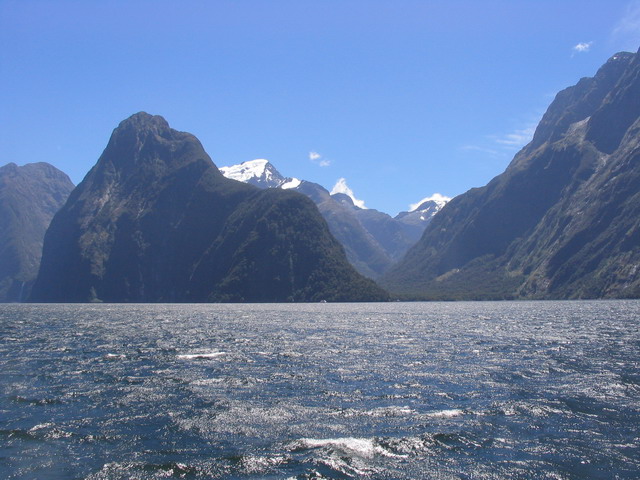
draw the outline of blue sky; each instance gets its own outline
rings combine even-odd
[[[640,1],[538,1],[325,0],[109,1],[75,0],[0,0],[0,164],[46,161],[65,171],[77,184],[98,159],[117,123],[139,110],[164,116],[173,128],[195,134],[219,167],[257,158],[268,158],[284,175],[315,181],[330,189],[341,177],[367,206],[394,214],[436,191],[450,197],[482,184],[503,171],[519,148],[528,141],[538,120],[557,92],[594,73],[616,51],[637,51],[640,46]]]

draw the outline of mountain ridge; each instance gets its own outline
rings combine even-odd
[[[592,78],[582,79],[574,86],[559,92],[542,119],[531,142],[518,152],[506,170],[483,187],[473,189],[449,202],[433,220],[420,240],[381,282],[395,292],[422,298],[456,299],[545,298],[589,298],[638,296],[640,281],[632,267],[640,260],[640,245],[628,239],[636,238],[639,225],[634,219],[640,217],[639,174],[636,166],[640,127],[640,79],[639,54],[623,53],[615,54]]]

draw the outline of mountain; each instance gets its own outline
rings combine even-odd
[[[163,118],[141,112],[125,120],[115,129],[103,154],[82,182],[74,189],[65,205],[54,217],[46,233],[40,270],[30,300],[41,302],[188,302],[221,301],[257,302],[288,301],[366,301],[387,299],[386,294],[371,281],[361,276],[350,266],[340,245],[331,235],[312,201],[296,192],[283,190],[264,190],[226,178],[222,175],[193,135],[171,129]]]
[[[465,299],[530,298],[554,299],[577,298],[615,298],[640,296],[640,98],[640,54],[624,53],[615,54],[592,78],[583,78],[574,86],[559,92],[537,127],[533,140],[519,152],[505,171],[484,187],[473,189],[449,202],[428,226],[420,240],[381,282],[395,292],[419,298],[461,298]]]
[[[394,218],[413,231],[418,232],[416,240],[417,241],[430,221],[432,220],[434,215],[440,211],[451,199],[451,198],[436,193],[430,197],[424,199],[419,202],[409,211],[401,212]]]
[[[267,160],[259,159],[228,167],[221,167],[220,171],[227,177],[264,188],[273,188],[292,189],[306,195],[314,201],[327,223],[331,232],[345,249],[349,261],[360,273],[371,278],[377,278],[385,272],[406,253],[409,248],[417,242],[432,216],[441,208],[440,203],[425,201],[421,212],[404,212],[395,219],[385,213],[372,209],[361,208],[355,205],[353,198],[344,193],[331,193],[323,187],[315,183],[284,176]]]
[[[371,233],[388,254],[394,263],[398,262],[406,253],[421,237],[426,227],[437,213],[442,209],[450,199],[439,194],[435,194],[431,197],[422,200],[417,207],[407,212],[400,212],[396,217],[392,217],[385,213],[372,209],[359,209],[352,204],[357,218],[367,231]]]
[[[349,261],[360,273],[370,278],[376,278],[391,267],[393,261],[385,250],[360,222],[353,210],[335,199],[324,187],[312,182],[303,181],[295,190],[309,197],[315,204],[328,225],[331,232],[344,248]]]
[[[54,215],[63,205],[74,186],[67,175],[47,163],[35,163],[18,166],[12,162],[0,168],[0,302],[16,302],[24,300],[28,296],[31,286],[37,275],[45,232]]]
[[[390,260],[389,266],[378,274],[384,273],[394,263],[401,259],[408,249],[415,244],[424,230],[424,226],[408,227],[387,214],[374,209],[366,208],[361,208],[355,205],[351,197],[343,193],[335,193],[330,196],[353,215],[359,223],[371,236],[382,249]]]
[[[245,162],[241,164],[228,167],[220,167],[219,170],[225,177],[262,188],[276,188],[289,189],[298,187],[300,184],[300,180],[290,177],[284,178],[271,163],[264,159],[258,159]]]

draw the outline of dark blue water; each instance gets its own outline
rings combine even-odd
[[[0,478],[77,479],[252,478],[509,479],[640,478],[640,301],[593,302],[326,304],[280,305],[5,305],[0,307]]]

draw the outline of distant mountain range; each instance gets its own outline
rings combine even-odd
[[[120,123],[96,165],[75,189],[65,174],[46,164],[8,165],[0,169],[0,301],[32,300],[62,302],[107,301],[113,302],[290,301],[376,301],[390,298],[368,277],[375,278],[399,299],[525,299],[640,298],[640,54],[618,53],[594,75],[559,93],[544,115],[531,142],[517,154],[506,170],[486,185],[449,200],[436,195],[421,202],[414,210],[392,216],[357,204],[348,189],[332,193],[316,183],[283,176],[267,160],[256,160],[218,170],[195,137],[172,129],[162,117],[139,113]]]
[[[62,206],[74,187],[67,175],[47,163],[35,163],[19,166],[12,162],[0,168],[0,302],[19,302],[27,298],[38,272],[42,250],[44,235],[54,215]]]
[[[266,159],[257,159],[237,165],[219,168],[222,174],[229,178],[263,188],[275,188],[295,190],[306,195],[314,201],[327,223],[331,232],[344,247],[349,260],[359,272],[371,278],[377,278],[384,273],[406,253],[408,249],[416,243],[433,217],[450,199],[436,194],[432,198],[424,199],[417,208],[409,212],[402,212],[394,218],[387,214],[374,209],[367,209],[356,206],[352,197],[344,193],[331,193],[319,184],[284,176]]]
[[[389,296],[372,281],[358,274],[348,262],[340,245],[331,235],[313,202],[296,192],[277,189],[264,190],[224,178],[193,135],[173,130],[162,117],[139,113],[123,121],[114,131],[101,157],[53,219],[45,236],[41,265],[30,299],[39,302],[183,302],[226,301],[248,302],[333,301],[367,301],[386,300]]]
[[[533,140],[518,153],[506,170],[484,187],[473,189],[449,202],[433,220],[418,243],[382,280],[382,284],[393,291],[414,298],[443,299],[540,299],[640,297],[640,54],[620,53],[615,55],[591,78],[585,78],[557,95],[537,127]]]

